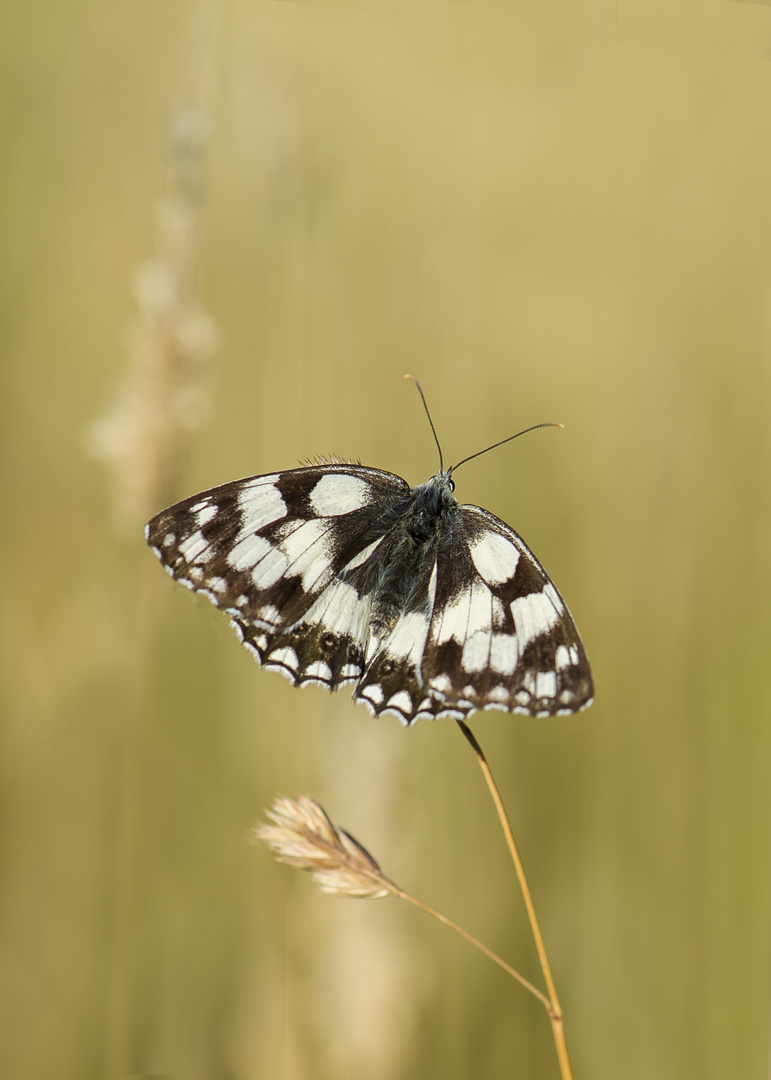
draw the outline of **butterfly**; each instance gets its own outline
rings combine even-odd
[[[593,684],[589,663],[574,620],[547,573],[519,535],[503,521],[480,507],[455,502],[453,472],[466,461],[444,470],[440,450],[440,472],[415,488],[393,473],[334,458],[275,473],[236,480],[195,495],[160,512],[146,526],[146,540],[174,580],[203,595],[229,616],[235,632],[262,667],[282,673],[296,686],[315,684],[334,690],[350,684],[354,697],[376,715],[395,714],[406,726],[419,718],[464,718],[473,710],[496,709],[538,717],[571,714],[592,704]]]

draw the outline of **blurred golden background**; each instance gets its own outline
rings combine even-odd
[[[330,898],[243,837],[275,794],[307,793],[368,847],[401,886],[462,924],[537,982],[539,973],[513,874],[477,765],[454,724],[374,722],[360,706],[259,671],[215,610],[171,583],[142,542],[142,524],[165,503],[238,476],[284,469],[313,454],[335,452],[422,482],[438,468],[430,431],[405,371],[420,377],[450,463],[539,420],[562,420],[566,431],[539,431],[463,467],[456,494],[505,518],[532,545],[572,607],[595,668],[597,704],[579,717],[544,721],[488,713],[473,719],[514,821],[562,1003],[576,1080],[718,1080],[766,1076],[769,811],[769,350],[771,331],[771,8],[757,3],[453,3],[133,3],[33,0],[0,11],[2,562],[0,1057],[3,1075],[28,1079],[142,1076],[293,1080],[557,1078],[552,1036],[541,1006],[467,944],[407,905]]]

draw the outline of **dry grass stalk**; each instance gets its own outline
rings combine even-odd
[[[488,763],[480,745],[468,726],[462,721],[457,721],[459,728],[474,751],[494,803],[512,860],[522,894],[532,934],[548,993],[548,998],[539,995],[546,1006],[552,1029],[562,1080],[572,1080],[572,1072],[565,1037],[562,1013],[526,877],[511,825],[498,788]]]
[[[276,799],[272,808],[266,812],[274,825],[260,824],[251,831],[251,837],[266,842],[282,862],[309,872],[323,891],[340,896],[362,898],[381,898],[389,895],[405,900],[457,932],[502,968],[541,1001],[549,1011],[550,1002],[535,986],[473,936],[445,916],[408,894],[382,873],[378,863],[358,841],[333,823],[321,806],[309,797],[302,795],[295,799],[283,796]]]

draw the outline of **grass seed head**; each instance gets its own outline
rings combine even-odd
[[[380,898],[396,892],[394,885],[382,872],[377,862],[361,844],[331,821],[321,806],[309,797],[302,795],[294,799],[283,796],[277,798],[267,815],[273,823],[255,826],[252,836],[265,842],[277,855],[280,861],[310,872],[322,891],[337,895],[360,898]]]

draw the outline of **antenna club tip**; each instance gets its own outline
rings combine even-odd
[[[416,377],[410,374],[405,374],[404,377],[405,380],[410,380],[414,382],[418,381],[414,378]]]

